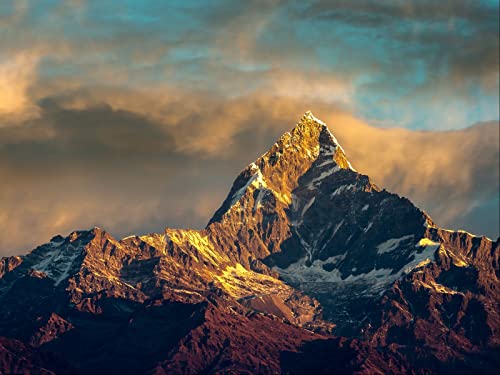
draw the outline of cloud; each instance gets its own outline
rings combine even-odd
[[[39,50],[40,62],[36,72],[41,82],[78,81],[86,85],[106,84],[124,89],[147,89],[155,85],[195,91],[207,91],[230,98],[254,91],[276,90],[281,95],[303,95],[307,101],[313,95],[347,102],[358,117],[399,126],[430,129],[438,125],[443,129],[465,127],[475,122],[498,119],[498,61],[499,38],[498,2],[474,1],[414,1],[376,2],[364,0],[315,1],[225,2],[210,9],[196,3],[164,4],[152,1],[134,2],[55,2],[40,5],[17,2],[12,6],[0,5],[0,24],[7,23],[1,47],[7,57],[27,51]],[[16,103],[25,103],[24,86],[10,85],[18,88],[15,93]],[[447,107],[456,114],[450,118],[441,113]],[[294,80],[300,81],[298,85],[286,85]]]
[[[377,184],[412,199],[442,226],[480,231],[492,237],[498,236],[498,200],[494,200],[498,190],[498,123],[479,124],[468,129],[445,132],[430,132],[376,128],[354,117],[339,106],[313,100],[307,105],[299,98],[253,93],[230,100],[207,93],[181,92],[174,90],[147,93],[95,87],[81,90],[73,89],[38,101],[39,117],[28,119],[21,124],[0,127],[0,179],[7,182],[0,185],[0,225],[6,234],[0,238],[0,254],[22,253],[58,233],[64,234],[74,229],[101,226],[118,236],[162,230],[164,226],[202,228],[224,198],[238,172],[269,148],[282,133],[290,129],[307,109],[312,109],[317,116],[324,119],[343,145],[351,161],[360,172],[370,175]],[[479,229],[476,223],[478,215],[488,218]]]
[[[304,46],[312,46],[316,62],[338,76],[351,76],[355,86],[353,101],[356,105],[355,114],[372,122],[383,122],[415,129],[450,129],[468,126],[475,122],[498,119],[498,98],[499,35],[498,2],[463,1],[443,2],[422,1],[390,2],[376,2],[363,0],[317,1],[291,5],[287,8],[288,42],[286,46],[295,46],[287,50],[299,50]],[[277,54],[282,53],[280,46],[283,40],[270,38]],[[302,60],[299,56],[290,60],[296,64]]]
[[[31,84],[35,82],[36,78],[36,69],[40,56],[33,52],[22,51],[12,56],[4,56],[0,55],[0,125],[8,119],[11,121],[15,119],[19,121],[35,115],[37,108],[30,102],[29,97],[28,90]]]

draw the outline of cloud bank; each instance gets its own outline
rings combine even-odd
[[[0,226],[5,234],[0,239],[0,250],[3,255],[23,252],[59,233],[65,234],[74,229],[101,226],[118,236],[162,230],[165,226],[202,228],[220,205],[239,171],[269,148],[278,137],[293,126],[308,108],[326,121],[345,149],[349,158],[358,171],[370,175],[378,185],[410,198],[433,217],[439,225],[456,229],[460,228],[494,237],[498,236],[498,169],[499,157],[498,122],[477,124],[466,129],[440,132],[416,131],[398,128],[382,129],[370,125],[337,107],[320,102],[304,103],[303,99],[254,93],[231,100],[207,94],[180,93],[159,96],[154,93],[115,91],[96,87],[91,90],[75,91],[46,98],[38,102],[38,116],[15,125],[0,127],[0,179],[5,182],[0,187]]]

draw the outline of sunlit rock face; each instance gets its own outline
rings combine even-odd
[[[247,166],[236,179],[227,197],[204,230],[167,229],[160,233],[116,239],[100,228],[55,237],[24,256],[0,259],[0,337],[0,360],[0,372],[18,371],[22,363],[37,369],[43,365],[48,372],[67,367],[83,373],[195,373],[206,372],[279,373],[330,372],[335,371],[371,373],[452,372],[464,366],[471,371],[496,369],[495,352],[499,344],[499,243],[486,238],[438,228],[429,217],[407,199],[379,188],[350,164],[343,149],[324,123],[307,112],[290,132],[285,133],[265,154]],[[65,361],[42,357],[40,353],[51,353]],[[24,361],[18,357],[19,350],[26,354]],[[336,358],[334,369],[329,358]]]

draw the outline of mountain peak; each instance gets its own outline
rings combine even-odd
[[[292,142],[305,144],[307,149],[313,153],[315,157],[319,157],[323,153],[334,156],[336,162],[341,168],[355,170],[346,158],[345,152],[336,138],[329,129],[326,123],[314,116],[314,114],[309,110],[307,110],[290,133]],[[286,138],[289,133],[285,133],[280,139]]]
[[[315,159],[324,157],[329,158],[333,158],[336,164],[341,168],[355,170],[346,157],[344,150],[336,138],[329,129],[326,123],[314,116],[312,112],[308,109],[290,133],[291,137],[290,141],[299,144],[299,148],[309,151]],[[280,139],[278,143],[284,138],[286,139],[289,133],[285,133]]]
[[[312,142],[311,142],[310,146],[315,146],[316,142],[320,142],[320,134],[325,131],[329,132],[326,123],[325,123],[314,116],[311,111],[307,111],[300,119],[296,126],[290,131],[295,141],[299,140],[301,138],[310,138]],[[289,133],[286,133],[282,136],[285,136]]]
[[[322,121],[313,115],[312,111],[309,110],[305,112],[301,120],[301,122],[304,120],[308,120],[309,123],[312,123],[311,122],[321,127],[326,127],[326,124]]]
[[[300,177],[312,168],[318,168],[322,170],[318,173],[330,174],[343,169],[354,170],[347,159],[344,151],[325,123],[314,116],[311,111],[307,111],[291,131],[284,133],[271,148],[254,162],[249,164],[236,179],[228,196],[210,222],[217,221],[246,194],[258,190],[264,189],[272,192],[276,199],[287,206],[292,203],[292,191],[298,186]]]

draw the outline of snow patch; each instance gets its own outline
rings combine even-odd
[[[337,149],[336,145],[329,144],[327,145],[321,145],[320,148],[320,155],[327,156],[334,156]],[[333,161],[333,158],[332,160],[329,161]]]
[[[322,250],[324,250],[329,243],[335,236],[344,223],[344,219],[342,219],[341,222],[338,223],[333,230],[332,234],[330,236],[327,241],[326,240],[324,244],[321,249]],[[329,225],[328,230],[330,227]]]
[[[422,247],[429,246],[433,246],[440,245],[440,243],[436,242],[433,241],[427,238],[423,238],[419,240],[418,245],[418,246]]]
[[[370,230],[373,225],[373,221],[369,223],[368,226],[364,229],[364,233],[366,233]]]
[[[341,169],[337,164],[336,166],[328,170],[323,172],[317,177],[310,181],[307,187],[309,190],[313,190],[317,188],[317,186],[321,184],[322,180],[331,175],[337,172]],[[316,183],[321,182],[318,184]]]
[[[386,285],[387,281],[390,277],[393,269],[374,269],[367,273],[356,275],[352,275],[342,278],[341,272],[336,268],[331,271],[326,271],[322,266],[326,264],[338,264],[347,257],[347,251],[346,253],[329,258],[323,261],[319,260],[314,260],[310,266],[307,265],[305,257],[285,269],[274,267],[286,281],[297,284],[306,283],[331,283],[340,285],[347,285],[355,283],[362,283],[370,285],[370,289],[377,290]]]
[[[414,258],[403,268],[403,273],[410,273],[413,269],[421,267],[429,262],[427,260],[431,261],[434,259],[434,255],[441,245],[440,243],[432,241],[426,238],[421,238],[417,244],[419,248],[420,252],[414,251],[412,254]]]
[[[417,268],[423,267],[434,260],[434,255],[440,244],[429,240],[425,238],[421,238],[415,245],[415,250],[410,254],[414,258],[397,272],[395,270],[387,268],[374,268],[368,272],[363,273],[356,275],[351,274],[343,278],[339,269],[335,268],[331,271],[327,271],[322,267],[326,264],[337,266],[341,262],[348,256],[347,252],[341,255],[337,255],[329,258],[323,261],[318,259],[311,262],[307,262],[307,257],[303,258],[284,269],[277,267],[273,268],[280,273],[284,280],[293,284],[312,283],[331,283],[334,288],[343,287],[351,287],[355,285],[363,285],[366,294],[372,294],[381,293],[390,285],[403,275],[408,273]],[[401,241],[409,240],[415,236],[409,235],[396,239],[392,239],[379,245],[378,251],[387,252],[394,250]],[[357,268],[353,267],[350,272],[355,272]],[[310,257],[310,250],[308,254]]]
[[[356,185],[354,184],[350,184],[348,185],[343,185],[337,188],[330,196],[331,197],[341,194],[343,192],[349,191],[350,190],[354,188],[355,188]]]
[[[259,192],[254,204],[254,209],[257,209],[262,207],[262,200],[267,193],[269,191],[266,189],[259,189]]]
[[[337,227],[335,227],[333,232],[330,238],[331,240],[334,237],[340,228],[344,224],[345,220],[343,218],[342,221],[335,226]]]
[[[323,167],[330,164],[334,164],[336,162],[332,159],[330,160],[328,160],[318,165],[317,167]]]
[[[232,198],[231,207],[238,201],[239,201],[246,191],[249,186],[253,186],[257,188],[267,188],[267,185],[261,172],[259,167],[254,163],[250,164],[251,171],[255,172],[248,180],[246,184],[235,193]]]
[[[307,254],[307,257],[310,261],[312,258],[312,252],[313,250],[309,243],[306,242],[300,234],[298,230],[295,230],[295,234],[296,233],[298,237],[300,242]]]
[[[301,214],[301,218],[303,218],[305,214],[312,205],[314,203],[315,199],[315,197],[312,197],[308,203],[303,207]]]
[[[472,237],[479,237],[467,231],[463,230],[457,230],[458,233],[464,233],[470,235]]]
[[[50,245],[52,245],[54,247],[60,247],[65,241],[65,239],[64,238],[59,241],[54,240],[50,241]]]
[[[138,236],[136,235],[130,235],[128,236],[123,238],[119,241],[129,240],[128,239],[136,238]]]
[[[382,243],[377,246],[377,254],[382,254],[391,252],[397,248],[401,242],[414,238],[414,235],[408,235],[400,238],[396,238],[390,239]]]
[[[48,277],[54,280],[56,286],[69,277],[75,260],[82,254],[82,250],[80,247],[76,248],[69,244],[66,248],[60,248],[61,244],[58,245],[54,246],[53,245],[51,250],[45,254],[43,259],[39,262],[31,267],[34,270],[46,273]]]

